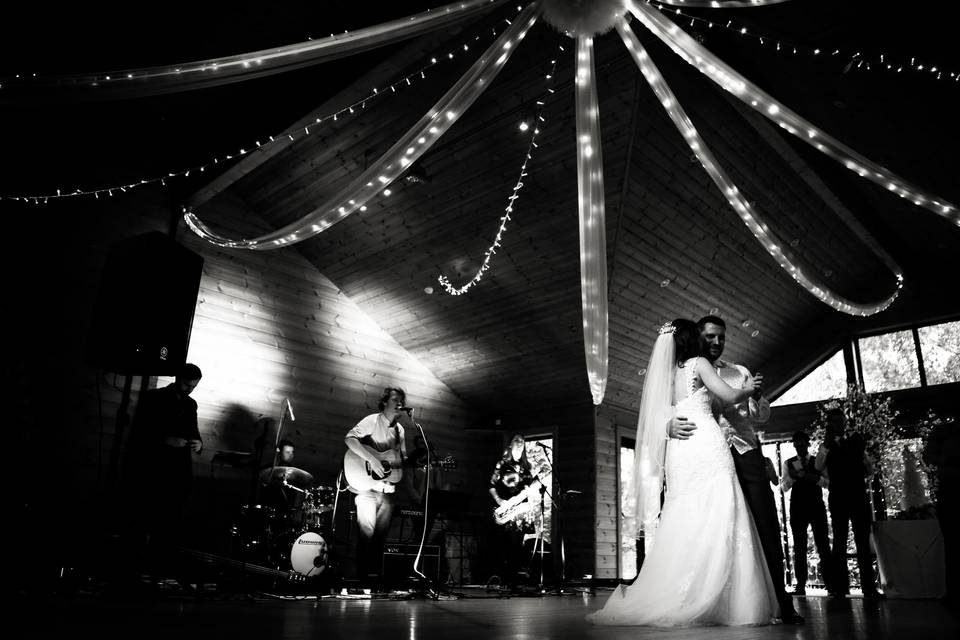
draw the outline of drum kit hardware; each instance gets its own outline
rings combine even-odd
[[[295,467],[277,466],[264,469],[258,476],[262,485],[292,491],[299,499],[290,501],[293,507],[285,510],[259,504],[244,504],[230,531],[231,545],[235,555],[241,555],[246,562],[266,565],[276,569],[311,578],[321,576],[329,566],[332,541],[332,521],[337,490],[332,486],[315,485],[312,474]]]

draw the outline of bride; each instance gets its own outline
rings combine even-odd
[[[744,389],[733,389],[720,379],[708,360],[700,356],[700,337],[693,320],[678,319],[663,326],[653,348],[641,398],[638,426],[635,474],[637,485],[637,517],[644,532],[645,560],[633,584],[618,586],[601,609],[586,617],[595,624],[670,627],[702,625],[768,625],[780,612],[756,529],[738,482],[730,451],[710,406],[715,399],[731,404],[742,401],[755,391],[752,377]],[[674,411],[696,422],[698,428],[688,440],[669,439],[666,428]],[[666,486],[661,510],[661,489]]]

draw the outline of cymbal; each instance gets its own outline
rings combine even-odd
[[[285,481],[295,486],[302,487],[309,487],[313,481],[313,476],[309,473],[298,468],[287,466],[278,466],[274,467],[269,467],[260,472],[259,477],[262,484],[281,484]]]

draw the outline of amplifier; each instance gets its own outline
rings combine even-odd
[[[387,541],[384,545],[382,572],[383,581],[390,586],[405,586],[423,579],[414,571],[414,565],[420,545]],[[440,546],[425,544],[420,555],[420,561],[417,567],[434,585],[439,584],[440,560]]]

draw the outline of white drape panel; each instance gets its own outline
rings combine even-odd
[[[769,229],[716,160],[638,39],[624,20],[616,26],[626,47],[630,51],[644,76],[676,127],[706,171],[748,228],[761,244],[789,275],[811,294],[839,311],[853,315],[872,315],[888,307],[898,296],[903,280],[901,270],[894,264],[896,283],[892,294],[875,303],[861,304],[846,299],[831,290],[818,279],[804,272],[797,264],[781,240]]]
[[[682,58],[724,89],[790,133],[859,175],[922,207],[940,215],[960,227],[960,212],[955,204],[922,190],[853,150],[804,119],[757,87],[704,47],[656,10],[640,2],[627,0],[631,13]]]
[[[536,20],[539,12],[539,3],[535,2],[525,8],[501,35],[447,93],[409,130],[387,151],[359,176],[323,203],[296,221],[278,230],[250,239],[233,239],[217,234],[209,228],[191,211],[184,215],[186,223],[198,235],[212,244],[223,247],[257,250],[270,250],[299,243],[316,235],[353,213],[397,179],[408,167],[425,153],[463,114],[492,82]]]
[[[600,405],[604,396],[608,372],[608,319],[604,188],[598,102],[594,69],[593,38],[581,35],[577,40],[576,56],[575,109],[577,144],[577,163],[582,309],[585,352],[588,380],[594,405]]]
[[[20,95],[60,89],[84,89],[82,97],[89,99],[113,99],[123,96],[144,96],[205,88],[283,72],[326,62],[397,42],[460,23],[507,2],[507,0],[463,0],[412,15],[346,33],[284,46],[229,56],[169,65],[106,72],[30,78],[22,82],[7,83],[0,100],[9,101]]]

